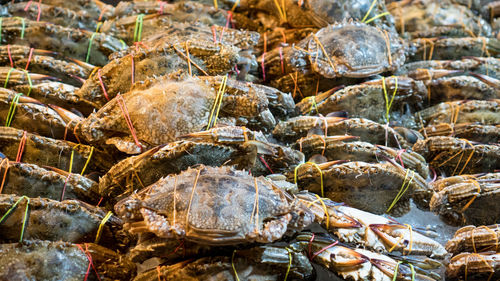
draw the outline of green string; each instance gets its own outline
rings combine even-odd
[[[374,0],[371,5],[369,9],[361,21],[362,22],[364,23],[367,18],[373,9],[377,1],[378,0]]]
[[[7,88],[8,83],[10,76],[13,70],[14,72],[15,68],[12,68],[8,71],[4,85],[4,88]]]
[[[390,77],[394,77],[392,78],[395,79],[395,88],[391,98],[389,102],[389,100],[386,87],[385,78],[386,77],[382,77],[382,83],[384,96],[386,108],[386,112],[385,116],[387,121],[387,123],[389,123],[390,115],[389,116],[390,111],[390,107],[391,108],[396,94],[398,89],[398,81],[397,77],[393,76]]]
[[[2,31],[3,17],[0,17],[0,45],[1,43],[2,35]]]
[[[22,199],[26,199],[27,202],[24,215],[21,233],[19,242],[22,242],[26,224],[27,216],[30,200],[27,196],[22,196],[22,197],[18,199],[16,203],[0,218],[0,225],[4,220],[16,207],[20,202]]]
[[[120,41],[122,45],[122,49],[126,49],[128,47],[124,40],[120,39],[119,41]]]
[[[29,85],[29,89],[27,95],[28,96],[30,96],[30,94],[32,90],[32,81],[30,77],[30,75],[27,70],[23,70],[23,73],[24,71],[26,75],[28,80]]]
[[[414,267],[411,263],[406,262],[402,261],[398,261],[397,265],[396,265],[392,281],[396,281],[397,280],[397,276],[399,265],[403,263],[407,263],[410,266],[412,275],[411,280],[412,281],[416,280],[415,279],[415,275],[416,275]]]
[[[402,197],[404,194],[408,189],[415,176],[415,172],[413,170],[407,169],[406,172],[404,180],[402,185],[401,188],[391,204],[390,205],[386,212],[386,213],[390,212],[390,211]],[[412,176],[407,183],[407,180],[410,170],[412,172]]]
[[[98,33],[94,32],[91,36],[90,39],[87,52],[86,59],[86,63],[90,62],[89,61],[91,48],[92,47],[92,43],[96,34]]]
[[[25,19],[21,17],[15,17],[13,18],[20,19],[22,21],[22,25],[21,36],[20,35],[21,39],[24,39],[25,29]]]
[[[141,40],[142,32],[143,20],[144,14],[141,14],[137,16],[135,24],[134,33],[134,37],[133,41],[136,42],[142,41]]]
[[[6,127],[10,127],[12,120],[14,116],[15,112],[19,99],[22,94],[23,93],[17,93],[12,100],[6,120]]]

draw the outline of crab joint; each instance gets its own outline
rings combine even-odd
[[[324,197],[323,179],[323,174],[321,169],[316,163],[312,162],[307,162],[297,165],[297,166],[294,170],[294,183],[297,184],[297,174],[298,168],[304,165],[308,164],[312,165],[319,171],[320,175],[320,182],[321,196]]]

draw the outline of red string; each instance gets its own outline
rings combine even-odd
[[[65,192],[68,181],[71,174],[71,171],[66,178],[65,181],[62,191],[61,197],[60,201],[63,201],[64,199]]]
[[[10,63],[12,69],[13,67],[14,69],[14,65],[13,60],[11,54],[10,48],[10,44],[7,45],[7,50]]]
[[[161,1],[158,1],[160,6],[159,10],[159,14],[162,15],[164,11],[165,2]]]
[[[311,260],[313,259],[318,255],[324,251],[338,244],[338,241],[335,241],[335,242],[323,248],[317,252],[313,254],[311,258],[309,259]]]
[[[136,133],[131,120],[125,103],[121,95],[118,93],[116,97],[117,98],[117,102],[121,109],[123,115],[128,126],[135,143],[142,151],[142,147],[136,135]]]
[[[263,157],[259,155],[259,158],[261,161],[272,174],[274,174],[274,173],[268,164],[263,158]]]
[[[104,14],[107,9],[107,7],[104,7],[101,11],[99,16],[98,19],[99,23],[101,21]]]
[[[135,81],[135,70],[134,57],[133,52],[130,54],[131,58],[131,84],[133,85]]]
[[[17,153],[16,158],[16,162],[20,162],[23,154],[25,145],[27,138],[27,131],[23,131],[23,135],[20,141],[20,142]]]
[[[312,236],[309,242],[308,247],[308,256],[311,261],[311,258],[310,258],[312,255],[312,242],[314,241],[315,235],[316,234],[312,233]]]
[[[216,30],[215,26],[212,26],[211,28],[213,36],[214,43],[216,43]]]
[[[437,174],[435,170],[431,167],[429,165],[429,167],[433,174],[433,178],[431,182],[429,183],[431,183],[435,182],[437,178]]]
[[[401,156],[403,152],[406,152],[406,149],[400,149],[397,154],[396,159],[397,160],[399,160],[401,164],[402,167],[405,168],[404,165],[403,161]]]
[[[96,207],[100,207],[99,206],[101,203],[103,199],[103,198],[102,196],[96,206]]]
[[[25,70],[28,70],[29,65],[31,61],[34,49],[35,48],[30,48],[30,50],[28,60],[26,65]]]
[[[267,80],[266,79],[265,72],[265,57],[267,49],[267,37],[265,32],[263,37],[264,45],[264,50],[262,56],[261,65],[263,76],[263,81]]]
[[[89,263],[86,274],[85,275],[84,281],[86,281],[88,278],[90,271],[90,267],[92,267],[93,268],[98,280],[100,281],[101,280],[97,271],[94,266],[91,254],[88,251],[88,245],[89,244],[85,243],[85,250],[82,248],[80,244],[76,244],[81,251],[86,255],[88,260],[89,260]]]
[[[39,2],[37,4],[38,9],[37,20],[35,21],[39,22],[40,21],[41,13],[41,0],[39,0]],[[28,11],[29,7],[31,6],[32,0],[30,0],[27,4],[24,9],[24,11]]]
[[[104,84],[101,76],[101,69],[98,69],[97,73],[99,81],[105,97],[108,102],[109,100],[109,98]]]

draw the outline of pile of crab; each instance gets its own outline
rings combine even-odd
[[[326,280],[495,280],[500,278],[500,144],[500,1],[478,0],[339,0],[272,0],[134,1],[111,6],[96,0],[2,1],[0,8],[0,125],[0,208],[0,280]]]

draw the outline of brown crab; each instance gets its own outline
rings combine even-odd
[[[430,166],[439,169],[448,176],[489,172],[493,172],[500,168],[500,163],[497,161],[500,154],[500,146],[495,144],[480,144],[472,143],[468,140],[451,137],[439,136],[434,137],[430,137],[424,140],[419,140],[413,147],[413,151],[420,154],[426,159]]]
[[[93,65],[80,61],[72,59],[63,59],[56,53],[52,51],[33,49],[27,46],[17,45],[0,46],[0,64],[4,66],[10,65],[9,53],[13,64],[12,66],[18,69],[26,69],[33,73],[49,75],[58,78],[62,82],[76,86],[81,86],[82,80],[89,76],[94,67]]]
[[[495,125],[500,124],[500,100],[472,100],[468,101],[460,101],[444,102],[434,106],[425,109],[415,114],[418,123],[425,125],[423,126],[436,125],[442,123],[448,123],[452,125],[463,123],[472,123],[477,122],[484,125]]]
[[[2,234],[1,243],[14,242],[20,240],[20,233],[22,239],[32,240],[34,239],[54,241],[62,241],[76,243],[90,242],[97,241],[103,245],[116,249],[124,249],[133,242],[133,238],[126,232],[122,228],[122,221],[114,215],[107,216],[105,211],[97,207],[75,200],[56,201],[51,199],[22,197],[14,195],[2,194],[0,197],[0,213],[5,214],[10,210],[9,215],[0,224],[0,230]],[[26,207],[29,211],[26,215]],[[103,222],[105,217],[107,217],[104,223]]]
[[[380,123],[384,123],[389,122],[388,118],[395,120],[406,125],[406,127],[415,127],[414,121],[412,115],[414,112],[422,109],[421,105],[425,99],[427,92],[423,83],[406,77],[391,77],[346,87],[334,92],[328,91],[319,95],[305,98],[297,104],[297,108],[304,114],[313,112],[325,115],[331,112],[337,112],[342,111],[346,112],[349,117],[356,118],[365,118]],[[392,99],[394,103],[389,104]]]
[[[495,38],[487,37],[463,37],[461,38],[423,38],[412,40],[411,45],[411,49],[409,57],[409,61],[428,60],[458,60],[465,56],[483,57],[484,56],[497,56],[500,52],[500,40]]]
[[[107,56],[116,51],[120,50],[122,46],[121,42],[117,39],[111,36],[101,33],[95,33],[86,30],[69,28],[45,22],[37,22],[26,19],[13,17],[15,18],[3,18],[2,23],[2,33],[1,44],[7,44],[28,45],[34,48],[55,51],[65,56],[80,60],[89,62],[93,65],[105,65],[108,61]]]
[[[468,175],[455,176],[445,178],[432,183],[432,188],[435,190],[429,205],[432,211],[439,214],[449,223],[456,225],[473,224],[477,225],[482,224],[490,224],[500,221],[500,210],[497,204],[500,198],[500,173],[492,173],[478,176]]]
[[[0,150],[5,156],[13,161],[20,159],[22,162],[34,164],[41,166],[48,166],[57,168],[68,172],[71,165],[73,172],[79,173],[82,171],[86,173],[100,171],[107,171],[115,161],[113,157],[102,150],[86,145],[73,143],[68,141],[57,140],[32,134],[25,131],[7,127],[0,127]],[[87,169],[83,169],[88,161]],[[72,165],[70,160],[73,159]]]
[[[142,85],[138,85],[125,95],[114,98],[97,112],[92,114],[77,126],[77,132],[86,140],[91,143],[110,144],[122,151],[131,154],[140,152],[143,145],[149,148],[170,142],[182,135],[199,131],[211,124],[215,124],[214,118],[221,113],[220,123],[242,125],[264,129],[271,129],[275,124],[275,118],[269,110],[267,97],[262,91],[250,89],[241,82],[221,77],[213,77],[203,78],[189,77],[180,81],[162,77],[157,79],[152,79]],[[129,137],[131,130],[135,133],[134,141]],[[124,112],[128,112],[129,124],[124,117]],[[218,107],[216,101],[220,99]]]
[[[376,163],[388,159],[393,159],[404,166],[417,172],[426,180],[429,176],[429,169],[424,158],[418,154],[411,151],[402,150],[398,150],[388,147],[380,145],[374,145],[368,142],[356,141],[348,141],[357,139],[352,136],[330,136],[312,135],[300,139],[292,146],[304,153],[306,159],[319,155],[324,156],[327,161],[345,160],[352,161],[361,161],[369,163]]]
[[[3,172],[1,173],[3,181],[3,174],[6,170],[5,181],[3,187],[0,193],[9,194],[15,194],[20,196],[25,195],[29,197],[42,197],[55,200],[60,200],[64,192],[64,199],[78,199],[93,204],[97,204],[99,199],[98,194],[98,183],[88,178],[76,173],[72,173],[51,167],[40,167],[34,164],[4,161],[0,165]]]
[[[367,119],[359,118],[351,118],[349,119],[338,117],[297,116],[278,123],[273,131],[273,135],[277,138],[286,142],[294,142],[301,138],[312,134],[316,134],[332,136],[341,135],[345,134],[359,137],[359,140],[372,143],[394,147],[408,148],[410,145],[406,139],[392,128],[372,121]]]
[[[306,207],[292,199],[286,192],[282,191],[263,178],[255,178],[242,171],[238,171],[228,167],[213,168],[203,166],[185,171],[176,176],[171,176],[161,179],[156,183],[121,201],[115,206],[115,210],[119,216],[128,222],[125,226],[131,233],[151,232],[160,237],[169,239],[182,238],[191,241],[213,245],[228,245],[254,241],[265,243],[269,243],[281,238],[287,231],[296,229],[300,230],[311,223],[312,215]]]
[[[334,161],[320,164],[314,164],[308,163],[298,166],[295,171],[288,174],[288,180],[297,183],[299,189],[305,189],[336,201],[345,203],[357,208],[378,214],[388,212],[400,216],[408,211],[408,200],[414,194],[423,195],[430,192],[424,179],[417,173],[405,168],[394,162],[369,163],[358,161],[343,163],[345,161]]]
[[[421,130],[422,134],[428,137],[437,136],[452,136],[463,139],[466,139],[470,141],[482,143],[498,143],[500,140],[500,127],[493,125],[485,125],[474,123],[463,123],[454,125],[447,123],[439,123],[441,124],[427,126]]]
[[[458,254],[462,252],[482,252],[491,251],[498,252],[500,246],[498,242],[500,238],[500,225],[498,224],[485,226],[486,225],[478,226],[468,225],[457,230],[453,237],[446,244],[447,251],[454,254]]]
[[[0,250],[2,257],[0,260],[0,279],[5,280],[26,280],[31,279],[52,281],[65,280],[100,280],[104,281],[119,280],[129,280],[135,276],[136,272],[136,265],[121,255],[113,251],[93,243],[75,244],[64,242],[36,241],[25,241],[21,243],[0,244]]]
[[[497,280],[500,276],[500,253],[491,252],[479,253],[469,253],[465,252],[457,255],[452,258],[446,268],[446,278],[450,280]]]
[[[405,49],[403,43],[396,33],[381,30],[363,23],[351,21],[330,25],[321,29],[316,33],[309,36],[293,47],[280,48],[273,50],[258,61],[266,61],[263,74],[270,78],[270,85],[283,91],[296,93],[299,88],[302,96],[314,95],[317,84],[319,83],[319,91],[327,90],[342,82],[342,78],[353,78],[357,79],[397,69],[405,61]]]

